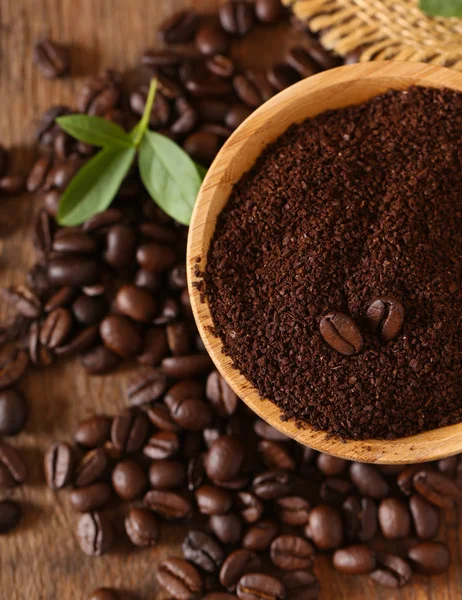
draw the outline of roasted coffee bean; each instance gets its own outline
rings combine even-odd
[[[239,400],[237,396],[229,386],[221,375],[217,371],[213,371],[209,376],[207,380],[206,391],[206,396],[213,406],[219,417],[229,417],[235,413],[239,402]]]
[[[261,567],[261,561],[257,554],[246,549],[243,548],[235,550],[227,556],[221,567],[219,577],[221,585],[229,590],[233,590],[241,577],[246,573],[253,571]]]
[[[29,358],[33,365],[40,367],[48,366],[53,363],[54,357],[52,350],[40,344],[40,325],[38,321],[35,321],[31,323],[29,330],[28,343]]]
[[[331,506],[327,505],[319,505],[312,509],[309,515],[308,521],[304,531],[306,536],[313,541],[318,549],[325,550],[338,548],[341,544],[343,539],[343,525],[341,516],[338,510]]]
[[[370,540],[375,536],[377,529],[377,508],[375,503],[371,498],[365,497],[361,498],[354,496],[347,497],[342,505],[346,532],[347,537],[352,541],[356,541],[365,542]]]
[[[23,176],[17,175],[8,175],[0,178],[0,192],[4,193],[4,194],[13,196],[22,193],[25,188],[25,180]]]
[[[76,99],[76,106],[78,111],[91,115],[102,116],[106,114],[115,107],[120,97],[119,74],[114,71],[107,69],[103,75],[87,79],[81,87]]]
[[[175,356],[187,355],[190,350],[190,331],[187,324],[183,322],[179,322],[177,323],[172,323],[167,325],[166,330],[168,345],[171,353]]]
[[[107,504],[111,496],[111,489],[109,485],[103,482],[97,482],[83,488],[75,489],[69,493],[70,504],[74,510],[84,513],[95,510],[102,507]]]
[[[138,355],[136,360],[140,365],[154,367],[159,365],[162,360],[168,353],[168,346],[166,333],[164,328],[157,327],[159,328],[154,328],[147,331],[144,338],[141,354]]]
[[[338,352],[347,356],[351,356],[360,352],[363,346],[363,339],[360,331],[358,327],[351,317],[339,312],[331,312],[322,318],[320,322],[320,332],[326,343]]]
[[[312,566],[314,557],[314,548],[309,542],[300,537],[293,535],[281,535],[273,540],[271,544],[270,551],[271,560],[275,566],[281,569],[290,571],[302,569],[307,569]]]
[[[76,294],[74,289],[70,286],[63,286],[48,299],[44,306],[44,311],[48,313],[57,308],[69,305],[74,299]]]
[[[152,402],[158,399],[163,395],[167,388],[167,376],[159,369],[150,369],[146,368],[137,374],[130,382],[127,388],[128,403],[132,406],[138,406]]]
[[[146,493],[143,500],[145,505],[151,510],[168,520],[174,520],[187,518],[191,516],[192,512],[192,507],[189,501],[177,493],[165,491],[151,490]]]
[[[328,477],[333,476],[341,475],[346,469],[349,463],[345,460],[340,458],[323,453],[320,453],[317,458],[317,467],[322,473]]]
[[[164,401],[169,407],[175,406],[185,400],[192,398],[199,398],[203,396],[203,386],[200,382],[193,380],[185,379],[180,381],[171,387],[165,395]]]
[[[74,435],[75,442],[86,448],[92,449],[102,445],[109,440],[112,419],[104,415],[96,415],[80,422],[78,427]]]
[[[162,304],[160,312],[153,322],[154,325],[164,325],[171,322],[175,320],[179,317],[180,313],[180,308],[178,302],[175,298],[171,297],[167,297]]]
[[[298,72],[300,76],[306,78],[320,71],[320,67],[310,56],[304,47],[298,46],[297,47],[291,48],[286,55],[286,63],[296,71]]]
[[[45,479],[48,487],[55,491],[63,488],[69,483],[72,477],[73,461],[72,449],[67,443],[55,443],[47,451],[44,458],[44,465]]]
[[[208,515],[222,515],[228,513],[232,504],[232,497],[230,493],[216,486],[208,485],[203,485],[195,491],[196,500],[200,513]]]
[[[82,356],[81,360],[82,364],[86,370],[88,372],[95,375],[104,374],[112,371],[121,363],[121,358],[102,345],[99,345],[94,348],[86,352]]]
[[[72,179],[82,166],[82,159],[75,157],[70,157],[72,158],[63,163],[56,163],[49,171],[42,189],[46,192],[56,189],[63,192]]]
[[[285,573],[282,578],[282,581],[287,591],[287,598],[290,600],[317,600],[319,595],[320,587],[319,582],[314,574],[306,571],[294,571]]]
[[[269,24],[273,24],[281,20],[284,14],[284,10],[280,0],[256,0],[255,7],[257,17],[261,22]]]
[[[157,428],[162,431],[167,431],[176,432],[180,429],[178,425],[173,420],[167,407],[163,404],[156,404],[147,410],[147,414],[152,424]]]
[[[63,130],[59,130],[54,137],[53,145],[54,155],[58,161],[63,162],[67,159],[74,159],[75,155],[73,154],[74,146],[74,141],[72,137]],[[77,148],[78,152],[85,155],[85,152],[81,152],[81,149],[84,143],[80,142],[81,144],[77,143]],[[93,147],[89,145],[85,145],[85,148],[90,148],[93,153]],[[91,152],[87,152],[88,155]]]
[[[257,69],[249,69],[243,74],[238,74],[233,77],[233,86],[236,93],[242,102],[253,108],[257,108],[264,102],[270,99],[274,93],[273,89],[267,80],[266,73]]]
[[[15,308],[16,313],[22,315],[27,318],[32,319],[39,317],[42,309],[41,302],[38,296],[26,286],[21,285],[3,289],[3,295]]]
[[[158,128],[167,125],[170,119],[171,110],[170,105],[160,90],[156,92],[155,100],[149,116],[149,123],[152,128]],[[140,116],[144,114],[149,89],[147,85],[142,85],[130,94],[130,105],[134,113]]]
[[[116,223],[108,229],[106,237],[106,249],[104,253],[104,258],[107,263],[113,267],[118,268],[131,267],[135,258],[137,238],[136,231],[132,228],[126,225]]]
[[[81,256],[77,257],[73,256],[65,256],[58,258],[54,258],[49,261],[47,265],[47,276],[51,285],[56,286],[63,286],[67,285],[77,287],[94,284],[98,281],[100,272],[97,261],[92,258]]]
[[[88,599],[89,600],[121,600],[119,593],[115,590],[111,588],[105,588],[99,588],[93,591]]]
[[[353,545],[336,551],[333,556],[333,565],[340,572],[354,575],[367,574],[373,571],[376,567],[376,552],[364,545]]]
[[[457,471],[457,467],[459,463],[459,455],[456,455],[441,459],[437,462],[438,471],[447,476],[451,478],[455,476]]]
[[[222,436],[212,444],[206,456],[205,463],[206,472],[210,479],[217,481],[225,482],[233,479],[237,477],[244,461],[245,455],[243,444],[238,440],[230,436]]]
[[[412,516],[415,529],[418,537],[422,539],[429,539],[435,537],[438,532],[440,521],[440,514],[438,509],[432,504],[426,500],[422,496],[415,494],[409,500],[409,505]]]
[[[34,237],[33,241],[35,249],[39,255],[45,257],[52,251],[52,239],[53,233],[52,218],[45,209],[41,209],[37,214],[34,221]]]
[[[184,557],[207,573],[215,573],[220,567],[224,558],[223,550],[213,537],[206,533],[196,530],[190,530],[186,536],[182,544],[182,549]]]
[[[269,440],[280,442],[286,442],[290,439],[282,433],[261,419],[254,420],[253,428],[256,435],[264,439]]]
[[[57,308],[49,313],[40,331],[40,343],[47,348],[52,349],[62,345],[66,340],[72,328],[73,324],[72,314],[68,308]]]
[[[187,90],[193,97],[207,99],[203,97],[216,96],[228,96],[232,90],[231,83],[226,79],[213,75],[206,67],[203,63],[191,61],[183,66],[180,72],[180,76]],[[204,121],[212,120],[211,116],[204,115]],[[218,105],[214,105],[214,110],[218,111]],[[204,110],[203,106],[199,105],[199,110]],[[210,102],[206,106],[212,106]]]
[[[288,495],[291,491],[293,483],[290,473],[283,470],[270,470],[256,476],[253,481],[253,490],[258,497],[264,500],[275,500]]]
[[[41,188],[45,182],[48,173],[52,165],[52,158],[50,154],[45,154],[37,159],[31,169],[27,178],[26,184],[26,188],[28,192],[33,193],[37,192]]]
[[[198,131],[189,135],[183,143],[184,150],[195,160],[201,164],[206,165],[210,165],[218,152],[220,145],[219,137],[214,133],[203,131]]]
[[[197,123],[198,119],[197,113],[190,103],[181,97],[176,99],[175,105],[178,117],[170,127],[170,132],[175,136],[182,136],[187,135],[192,132]],[[165,240],[157,240],[161,242]]]
[[[51,146],[56,127],[55,120],[58,117],[66,114],[70,114],[71,110],[67,107],[62,105],[53,106],[42,114],[36,128],[35,137],[38,143],[43,146]]]
[[[242,36],[246,35],[250,30],[254,22],[255,14],[253,6],[246,1],[242,0],[233,0],[221,5],[219,9],[219,17],[221,25],[225,31],[233,35]]]
[[[401,330],[404,322],[404,308],[400,301],[392,297],[388,296],[376,299],[370,305],[367,310],[367,320],[372,330],[385,342],[387,342],[395,338]]]
[[[174,251],[169,246],[163,245],[153,242],[148,242],[139,246],[136,253],[136,259],[141,268],[153,272],[161,272],[169,269],[174,264],[176,259]]]
[[[178,461],[170,460],[159,460],[151,463],[149,470],[149,481],[152,488],[158,490],[169,490],[181,487],[185,481],[186,475],[186,470],[184,464]]]
[[[53,250],[56,252],[68,254],[92,254],[96,252],[97,248],[95,241],[83,232],[81,231],[72,231],[66,232],[53,240]]]
[[[0,357],[0,390],[10,387],[20,379],[25,372],[29,364],[29,359],[27,353],[22,350],[15,349],[11,352],[3,353]]]
[[[123,358],[126,358],[135,355],[142,346],[142,339],[138,331],[131,321],[126,317],[122,315],[109,315],[100,323],[100,334],[104,344],[110,351]]]
[[[140,465],[134,461],[129,459],[120,462],[115,466],[112,472],[112,485],[117,495],[123,500],[134,500],[141,497],[147,486],[148,482],[146,475]]]
[[[226,515],[214,515],[210,517],[209,522],[210,528],[217,538],[224,544],[237,544],[241,538],[242,532],[242,524],[238,517],[233,512]]]
[[[16,483],[21,484],[25,482],[26,478],[26,468],[24,463],[17,450],[5,442],[0,441],[0,463],[6,467]]]
[[[150,437],[143,449],[143,454],[153,460],[160,460],[172,457],[173,456],[178,453],[180,445],[177,434],[173,432],[163,431],[159,431]]]
[[[372,498],[380,499],[387,495],[389,488],[387,483],[380,472],[370,465],[362,463],[352,463],[349,471],[351,480],[361,493]]]
[[[226,113],[224,119],[225,125],[232,130],[237,129],[247,118],[252,113],[251,109],[244,104],[233,104]]]
[[[176,13],[164,21],[158,28],[159,34],[163,42],[169,44],[175,44],[189,41],[193,36],[196,30],[199,21],[197,13],[194,10],[190,9]]]
[[[312,59],[318,63],[323,69],[329,69],[337,67],[340,63],[339,59],[335,57],[318,42],[316,41],[312,41],[307,48],[307,51]]]
[[[213,367],[213,363],[209,356],[205,354],[195,354],[178,357],[168,357],[163,359],[161,365],[164,372],[167,376],[176,379],[180,379],[200,376],[205,375],[211,371]]]
[[[225,100],[214,98],[206,97],[199,100],[196,105],[198,115],[203,122],[223,123],[230,106]]]
[[[98,512],[93,512],[84,514],[79,519],[76,532],[77,536],[77,540],[83,552],[89,556],[100,556],[109,550],[114,539],[114,535],[112,527],[110,523],[104,515]]]
[[[159,537],[159,525],[155,516],[147,509],[136,507],[129,511],[125,519],[125,530],[129,538],[134,545],[140,547],[148,547],[155,546]]]
[[[310,509],[310,503],[305,499],[298,496],[288,496],[279,499],[276,502],[279,518],[282,523],[292,526],[302,526],[307,523]]]
[[[169,558],[160,564],[156,574],[157,581],[162,588],[167,592],[169,596],[175,600],[194,600],[202,597],[202,580],[200,575],[196,568],[184,559],[176,558]]]
[[[122,453],[130,454],[138,451],[143,447],[149,432],[149,423],[144,413],[134,411],[129,409],[125,409],[115,416],[112,422],[110,437],[115,448]]]
[[[268,550],[273,540],[275,539],[279,532],[279,525],[275,522],[267,518],[256,523],[249,528],[244,535],[242,542],[243,547],[254,552],[260,552]]]
[[[282,445],[280,443],[268,440],[261,440],[258,445],[258,450],[262,455],[264,461],[268,468],[273,469],[282,469],[290,471],[295,469],[295,461],[290,455],[289,451]]]
[[[261,517],[264,511],[264,506],[260,499],[250,492],[241,491],[236,496],[236,507],[244,521],[249,524],[257,522]]]
[[[96,214],[89,218],[82,226],[83,231],[87,233],[94,232],[98,232],[102,231],[111,226],[120,223],[123,219],[123,213],[119,210],[115,208],[110,208],[105,211]]]
[[[229,47],[229,39],[225,31],[220,26],[209,24],[204,24],[198,30],[195,37],[195,44],[201,53],[207,56],[212,56],[218,54],[226,54]]]
[[[403,538],[410,534],[411,522],[410,515],[407,506],[403,501],[393,498],[385,498],[380,503],[378,511],[378,517],[381,530],[385,538],[392,539]]]
[[[155,69],[161,67],[172,67],[176,66],[180,64],[182,60],[182,55],[171,51],[171,50],[156,50],[146,49],[141,56],[141,64],[149,66]]]
[[[419,471],[413,475],[413,483],[415,490],[423,496],[426,500],[439,507],[444,509],[451,508],[456,502],[460,501],[462,497],[462,493],[456,484],[444,475],[435,471]]]
[[[43,39],[35,44],[33,57],[35,64],[44,76],[50,79],[61,77],[67,74],[69,70],[69,57],[67,49],[53,41],[48,39]]]
[[[299,76],[297,72],[288,65],[281,63],[275,65],[268,69],[267,73],[267,77],[269,82],[273,87],[277,91],[281,91],[289,87],[295,83],[299,80]]]
[[[205,475],[204,458],[204,454],[196,454],[190,458],[187,468],[187,472],[188,490],[194,491],[204,483]]]
[[[170,410],[170,415],[177,425],[183,429],[190,431],[202,431],[211,424],[213,416],[209,406],[202,400],[192,398],[176,403],[175,405],[169,406]]]
[[[414,569],[419,572],[427,575],[440,574],[445,572],[449,567],[451,558],[449,549],[445,543],[439,542],[426,541],[413,546],[408,552],[408,557]]]
[[[219,54],[211,57],[206,61],[207,69],[214,75],[227,79],[231,77],[234,73],[235,69],[235,65],[233,61],[229,57]]]
[[[77,321],[84,326],[88,326],[96,324],[103,318],[107,311],[107,306],[104,297],[100,296],[90,296],[83,294],[77,298],[72,305],[72,311]]]
[[[402,470],[397,477],[397,484],[401,491],[404,495],[409,496],[414,493],[413,478],[417,472],[427,470],[433,470],[430,466],[418,464],[413,465],[409,465]]]
[[[239,580],[237,587],[237,595],[240,600],[283,600],[286,596],[286,591],[282,582],[274,577],[261,573],[248,573]]]
[[[0,392],[0,435],[5,435],[9,436],[18,434],[24,428],[27,421],[28,413],[27,403],[23,395],[13,389],[7,389]]]
[[[21,510],[19,504],[12,500],[2,500],[0,503],[0,535],[5,534],[14,529],[18,525],[21,518]]]
[[[75,469],[74,480],[75,487],[85,487],[93,483],[102,477],[108,465],[108,457],[103,447],[99,447],[90,451],[84,455],[80,462]]]
[[[377,567],[370,575],[373,580],[378,583],[387,587],[396,588],[400,588],[407,584],[411,578],[412,572],[411,568],[408,563],[398,556],[387,553],[381,552],[377,554]]]
[[[155,241],[164,244],[174,244],[177,240],[177,233],[169,227],[163,225],[156,222],[144,222],[139,224],[139,231],[146,237],[150,238]]]

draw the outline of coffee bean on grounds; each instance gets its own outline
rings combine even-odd
[[[346,438],[394,438],[462,421],[462,406],[460,400],[462,331],[459,324],[461,309],[461,211],[462,93],[415,87],[405,91],[391,91],[363,104],[325,113],[292,127],[265,151],[251,171],[238,182],[224,211],[220,216],[209,253],[205,282],[216,330],[235,366],[255,385],[261,395],[279,404],[286,418],[294,418]],[[341,340],[327,340],[320,328],[321,319],[335,310],[349,316],[359,325],[364,343],[357,355],[345,356],[339,351]],[[370,305],[377,299],[386,299],[382,312],[371,321]],[[400,312],[387,318],[390,297]]]

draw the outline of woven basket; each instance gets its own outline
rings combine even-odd
[[[342,56],[355,51],[360,61],[381,60],[414,61],[426,62],[450,67],[462,71],[462,20],[455,18],[429,17],[418,8],[418,0],[282,0],[285,5],[291,7],[296,17],[308,25],[310,30],[319,34],[323,45]]]

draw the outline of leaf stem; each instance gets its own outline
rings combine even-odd
[[[134,145],[138,147],[146,131],[149,124],[149,120],[155,98],[157,87],[157,79],[153,78],[151,81],[145,106],[142,118],[137,126],[136,130],[136,134],[134,140]]]

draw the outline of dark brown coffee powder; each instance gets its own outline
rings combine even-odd
[[[253,169],[235,187],[230,201],[220,216],[209,254],[205,283],[217,333],[237,368],[255,385],[261,395],[270,398],[281,407],[285,418],[296,418],[345,438],[393,438],[462,421],[461,373],[461,293],[462,131],[462,93],[413,87],[407,91],[391,91],[364,104],[326,113],[291,128],[264,152]],[[318,331],[322,316],[333,310],[349,314],[360,327],[365,345],[357,356],[344,356],[326,344]],[[368,305],[378,296],[392,296],[402,302],[405,312],[404,326],[396,338],[386,343],[368,328],[366,313]]]

